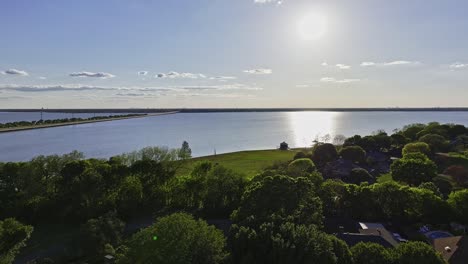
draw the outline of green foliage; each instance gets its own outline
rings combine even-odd
[[[353,162],[360,163],[364,162],[366,157],[366,151],[362,148],[358,146],[349,146],[347,147],[343,147],[340,151],[339,155],[344,159],[349,160]]]
[[[448,202],[451,207],[456,214],[458,220],[464,224],[468,224],[468,189],[462,189],[464,190],[456,191],[451,193],[448,198]]]
[[[137,176],[128,176],[123,179],[120,185],[118,190],[117,201],[117,205],[120,213],[129,217],[131,214],[138,210],[143,200],[143,188],[142,184],[140,180]]]
[[[431,191],[434,195],[441,197],[443,196],[439,189],[439,188],[435,183],[431,182],[422,182],[418,187],[418,188],[427,190]]]
[[[88,256],[101,255],[110,250],[111,247],[115,247],[121,243],[122,235],[125,226],[124,222],[117,218],[115,212],[113,213],[108,213],[98,218],[88,220],[81,228],[81,232],[80,236],[81,242],[81,248],[86,252]]]
[[[427,143],[430,147],[432,153],[441,152],[445,152],[449,150],[449,143],[444,137],[437,134],[427,134],[419,138],[419,141],[422,142]]]
[[[317,197],[314,191],[315,187],[309,179],[300,177],[295,179],[287,176],[275,175],[277,176],[267,176],[257,180],[253,180],[244,193],[239,207],[232,215],[234,222],[244,225],[252,225],[257,226],[261,223],[270,221],[272,214],[283,219],[289,219],[299,224],[314,224],[321,225],[322,221],[322,204],[319,197]]]
[[[366,170],[362,168],[355,168],[351,170],[349,177],[347,177],[344,179],[342,179],[346,182],[355,184],[359,184],[363,182],[373,183],[375,180],[373,176]]]
[[[176,213],[165,217],[159,218],[153,226],[144,229],[133,235],[127,244],[127,250],[117,263],[166,263],[171,264],[175,263],[180,264],[186,263],[201,264],[211,264],[222,263],[229,254],[225,251],[225,239],[221,231],[201,220],[196,220],[190,215],[183,213]]]
[[[33,226],[25,225],[19,222],[12,218],[8,218],[0,222],[0,264],[6,264],[13,263],[14,259],[21,249],[26,245],[26,241],[30,238],[31,234],[33,231]]]
[[[421,242],[409,242],[405,243],[400,243],[395,249],[393,254],[396,263],[403,264],[444,264],[446,263],[440,254],[434,251],[434,249],[429,245],[425,243]]]
[[[393,262],[392,256],[391,252],[382,246],[378,244],[374,243],[365,243],[361,242],[350,248],[351,252],[354,263],[371,264],[392,264]]]
[[[288,175],[296,177],[305,177],[316,170],[316,169],[315,165],[311,159],[305,158],[300,158],[302,159],[297,159],[288,164]]]
[[[431,152],[430,147],[427,143],[423,142],[417,142],[413,143],[409,143],[405,145],[402,151],[402,155],[404,156],[411,153],[421,153],[426,155],[430,155]]]
[[[405,182],[411,185],[416,186],[424,182],[428,182],[432,180],[437,174],[437,168],[436,164],[424,155],[420,153],[416,152],[417,153],[408,153],[402,158],[397,160],[392,163],[391,168],[392,178],[397,181]]]
[[[338,154],[336,149],[334,145],[329,143],[319,143],[315,145],[314,146],[312,150],[312,159],[316,165],[317,164],[320,167],[331,161],[333,161],[337,159],[338,158]]]
[[[262,223],[259,227],[233,226],[232,230],[233,234],[231,243],[233,250],[233,259],[234,263],[266,263],[270,264],[291,263],[347,263],[346,261],[338,262],[338,258],[332,250],[337,249],[339,257],[347,257],[346,246],[331,239],[329,235],[319,231],[314,225],[303,225],[287,222],[278,221],[276,222],[268,222]]]
[[[412,124],[404,126],[400,132],[403,136],[412,140],[416,140],[418,138],[417,134],[423,130],[426,126],[423,124]]]
[[[178,158],[182,160],[184,160],[188,159],[192,157],[192,151],[190,147],[189,148],[189,143],[187,141],[183,141],[182,146],[179,150],[178,153]]]

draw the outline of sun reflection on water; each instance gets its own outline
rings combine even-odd
[[[336,127],[337,121],[342,113],[338,112],[288,112],[287,117],[291,133],[294,137],[294,141],[292,145],[295,147],[308,147],[312,145],[314,140],[327,141],[331,141],[336,134]]]

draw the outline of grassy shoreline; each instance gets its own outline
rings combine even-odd
[[[0,133],[4,133],[20,131],[26,130],[39,129],[50,128],[55,127],[75,125],[92,123],[103,122],[113,121],[120,120],[138,118],[142,118],[152,116],[156,116],[163,115],[179,113],[176,111],[172,111],[174,112],[157,113],[141,115],[136,116],[116,117],[111,117],[103,119],[90,120],[86,120],[71,122],[58,123],[50,124],[44,124],[32,126],[28,126],[8,128],[0,128]]]

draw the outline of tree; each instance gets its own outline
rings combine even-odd
[[[361,163],[365,161],[366,155],[366,151],[362,148],[358,146],[349,146],[347,147],[343,147],[340,151],[340,155],[343,159],[353,161],[351,162]]]
[[[159,218],[153,226],[143,229],[134,235],[127,244],[128,249],[117,263],[165,263],[170,264],[174,263],[187,264],[212,264],[221,263],[227,258],[228,254],[225,250],[226,241],[222,232],[213,226],[209,226],[204,220],[195,220],[192,216],[185,213],[175,213],[173,214]]]
[[[419,141],[422,142],[427,143],[430,147],[432,153],[440,152],[444,152],[448,150],[449,148],[449,143],[445,138],[440,135],[436,134],[427,134],[419,138]]]
[[[352,169],[349,176],[344,179],[342,179],[346,182],[355,184],[359,184],[363,182],[373,183],[375,179],[374,178],[368,171],[362,168],[356,168]]]
[[[391,252],[382,246],[378,244],[374,243],[367,243],[361,242],[351,247],[351,253],[354,263],[371,264],[392,264],[392,257]]]
[[[25,225],[19,222],[12,218],[8,218],[0,222],[0,264],[6,264],[13,263],[14,259],[21,249],[26,245],[26,241],[30,238],[31,234],[33,231],[33,226]]]
[[[432,192],[435,195],[439,197],[442,197],[442,193],[440,192],[439,188],[435,183],[431,182],[422,182],[418,187],[418,188],[428,190]]]
[[[93,256],[99,254],[103,254],[107,245],[114,247],[120,244],[122,239],[122,235],[125,225],[125,223],[119,219],[117,217],[115,212],[111,212],[95,219],[91,219],[86,222],[81,228],[81,234],[80,236],[82,248],[87,254]]]
[[[414,242],[400,243],[395,249],[393,253],[396,263],[403,264],[444,264],[446,263],[440,254],[434,251],[434,249],[430,245],[417,241],[419,242]]]
[[[421,142],[417,142],[413,143],[409,143],[405,145],[402,151],[402,155],[404,156],[411,153],[421,153],[426,155],[430,155],[431,151],[429,146],[427,143]]]
[[[184,160],[188,159],[192,157],[192,151],[190,147],[189,148],[189,143],[187,141],[183,141],[182,146],[179,151],[178,154],[179,159]]]
[[[300,225],[290,222],[275,221],[263,223],[258,227],[233,226],[232,231],[231,242],[233,250],[233,263],[240,263],[278,264],[297,263],[306,263],[329,264],[338,263],[337,257],[333,251],[335,248],[340,257],[344,257],[347,253],[342,244],[334,243],[329,235],[319,231],[314,225]],[[342,264],[347,262],[338,262]]]
[[[143,200],[143,187],[141,182],[139,178],[135,176],[128,176],[123,179],[120,185],[118,191],[117,202],[117,206],[119,211],[122,215],[129,216],[133,213],[139,210],[139,206]]]
[[[297,159],[288,164],[288,174],[294,177],[305,177],[316,170],[316,169],[315,165],[311,159],[307,158],[300,158],[302,159]]]
[[[448,200],[447,200],[452,209],[456,214],[457,217],[459,221],[465,224],[468,224],[468,189],[464,189],[462,190],[453,192],[449,194]]]
[[[338,158],[338,154],[334,145],[329,143],[318,143],[313,147],[312,152],[312,159],[316,165],[317,164],[320,167],[331,161],[333,161],[337,159]]]
[[[246,189],[242,197],[239,208],[233,212],[232,218],[235,223],[240,223],[244,225],[259,226],[261,223],[270,221],[272,214],[282,219],[287,219],[298,224],[314,224],[321,225],[322,221],[322,204],[319,197],[314,193],[315,187],[309,179],[301,177],[295,179],[287,176],[276,175],[263,177],[259,179],[253,179],[251,183]]]
[[[408,153],[402,158],[397,160],[392,163],[391,168],[392,178],[397,181],[405,182],[413,186],[417,186],[424,182],[428,182],[432,180],[437,174],[437,167],[435,163],[424,155],[420,153]]]

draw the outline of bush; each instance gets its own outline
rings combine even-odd
[[[288,166],[288,174],[292,176],[299,177],[303,177],[308,175],[314,171],[316,170],[315,163],[314,165],[313,161],[307,158],[300,158],[302,159],[297,159],[291,162]]]
[[[391,168],[392,178],[397,181],[402,181],[414,186],[420,185],[422,183],[431,181],[437,174],[437,167],[435,163],[424,155],[420,153],[409,153],[402,158],[393,162]]]
[[[416,143],[412,143],[406,144],[402,151],[402,155],[404,156],[411,153],[421,153],[426,155],[430,155],[431,152],[430,147],[427,143],[421,142],[414,142]]]
[[[344,181],[350,183],[356,184],[358,185],[363,182],[373,183],[375,180],[375,178],[366,170],[362,168],[355,168],[351,170],[349,177],[345,178]]]
[[[319,143],[321,144],[317,144],[313,147],[312,154],[312,159],[314,163],[321,167],[322,166],[323,166],[327,163],[335,160],[338,158],[338,154],[334,145],[329,143]]]

